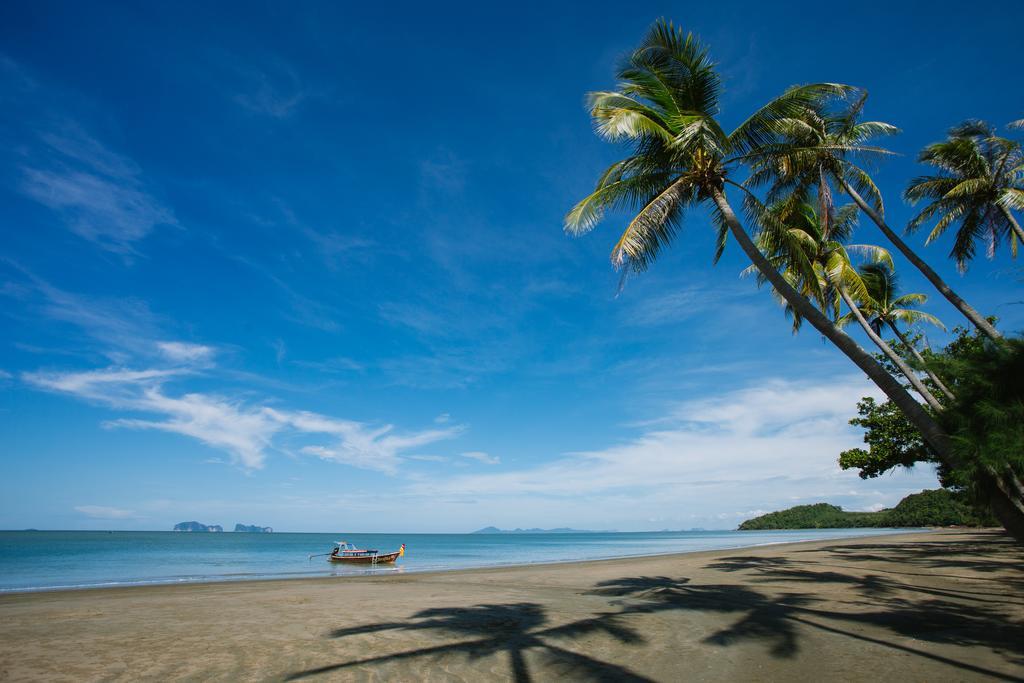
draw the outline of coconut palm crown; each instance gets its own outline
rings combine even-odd
[[[873,329],[880,335],[887,325],[899,334],[898,325],[902,323],[911,327],[926,323],[945,330],[945,326],[936,316],[917,309],[929,298],[925,294],[915,293],[899,294],[898,276],[892,268],[883,263],[866,263],[859,267],[861,281],[864,282],[869,299],[861,301],[861,308],[866,314]]]
[[[1024,156],[1020,143],[997,135],[993,127],[982,121],[967,121],[949,131],[947,139],[927,146],[919,155],[919,161],[937,169],[937,174],[915,177],[904,192],[905,198],[913,204],[926,202],[925,206],[910,222],[908,228],[913,231],[931,220],[938,219],[927,238],[929,243],[941,236],[951,225],[958,224],[950,254],[961,271],[965,270],[969,261],[974,259],[977,241],[985,241],[987,257],[992,258],[999,244],[1008,241],[1014,256],[1019,242],[1024,240],[1024,232],[1013,214],[1014,210],[1024,209]]]
[[[687,209],[703,203],[710,207],[719,237],[716,260],[724,247],[726,230],[721,212],[711,198],[729,182],[729,172],[742,156],[771,142],[776,136],[779,123],[795,116],[824,98],[851,92],[848,86],[825,83],[793,87],[758,110],[729,134],[717,122],[722,85],[714,64],[698,38],[662,20],[654,24],[645,38],[618,69],[619,87],[614,91],[591,92],[586,99],[598,135],[610,141],[628,143],[632,154],[610,166],[600,177],[594,191],[578,203],[565,218],[566,231],[577,236],[595,227],[610,209],[637,211],[612,250],[611,259],[616,268],[644,271],[662,249],[671,242]]]
[[[965,300],[886,223],[881,193],[864,167],[864,162],[891,154],[886,149],[870,144],[872,138],[898,133],[897,128],[881,121],[860,121],[868,94],[862,91],[854,101],[833,98],[819,101],[792,119],[777,122],[781,134],[779,140],[754,151],[751,155],[754,171],[745,183],[749,186],[767,186],[769,203],[790,194],[806,194],[809,188],[815,186],[823,210],[832,202],[830,182],[850,197],[906,259],[911,262],[952,305],[977,328],[996,341],[1002,336],[985,317]]]
[[[745,183],[751,187],[768,186],[767,200],[772,203],[788,195],[805,196],[812,188],[817,192],[820,215],[827,216],[832,208],[831,182],[852,187],[881,215],[884,211],[882,196],[863,163],[893,153],[884,148],[870,143],[874,138],[899,134],[899,128],[881,121],[859,121],[867,99],[867,91],[860,90],[856,99],[820,100],[794,117],[779,122],[780,139],[755,151],[751,156],[754,171]]]
[[[892,262],[889,251],[873,245],[847,244],[857,222],[858,207],[851,204],[835,209],[829,207],[823,211],[808,201],[796,201],[791,197],[770,207],[754,207],[756,200],[748,198],[748,212],[757,215],[762,226],[757,241],[759,247],[790,284],[835,321],[839,321],[842,301],[838,288],[843,287],[856,301],[870,301],[870,294],[851,258],[851,252],[865,257],[872,263],[882,263],[891,268]],[[794,333],[801,327],[802,317],[784,302],[787,316],[792,316]],[[766,283],[763,274],[757,273],[758,285]],[[752,274],[757,272],[751,266],[743,274]]]

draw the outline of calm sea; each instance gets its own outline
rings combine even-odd
[[[95,587],[321,576],[342,576],[559,562],[733,548],[802,540],[835,539],[890,533],[905,530],[833,529],[815,530],[750,532],[724,531],[618,533],[519,534],[347,534],[278,533],[266,534],[229,533],[12,531],[0,533],[0,592],[35,591]],[[328,552],[339,539],[385,552],[397,549],[404,541],[408,552],[394,568],[339,567],[328,563],[325,557],[308,558],[311,554]]]

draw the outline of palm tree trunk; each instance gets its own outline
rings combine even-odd
[[[872,220],[889,240],[932,284],[939,292],[977,328],[993,340],[1001,340],[1002,336],[980,313],[953,291],[937,273],[925,262],[887,225],[882,217],[841,177],[837,175],[837,180],[843,189],[866,215]]]
[[[950,444],[948,438],[935,421],[896,379],[850,337],[843,332],[786,281],[753,242],[737,219],[722,189],[715,189],[713,198],[730,231],[752,263],[796,312],[851,359],[893,402],[921,432],[924,439],[944,461],[952,457]]]
[[[920,354],[893,322],[888,321],[888,324],[898,338],[910,352],[921,366],[924,371],[946,397],[951,400],[955,400],[955,396],[933,371],[929,369],[924,358]]]
[[[979,469],[975,478],[983,494],[987,499],[995,516],[1004,527],[1009,532],[1020,541],[1024,543],[1024,506],[1019,495],[1015,495],[1013,488],[1004,478],[997,475],[991,468],[987,466]]]
[[[739,222],[721,187],[712,190],[712,197],[730,232],[752,263],[792,307],[798,313],[841,351],[876,384],[920,432],[924,440],[942,463],[952,466],[958,464],[949,437],[921,404],[910,395],[899,382],[850,337],[843,332],[786,281],[756,246]],[[1019,542],[1024,543],[1024,505],[1007,490],[1006,484],[993,474],[984,469],[986,475],[981,482],[991,502],[994,513],[1003,525]]]
[[[877,335],[863,315],[856,303],[851,298],[842,284],[838,284],[837,288],[841,297],[871,341],[896,365],[914,388],[936,412],[941,412],[942,406],[906,363],[881,337]]]
[[[1010,223],[1012,228],[1018,239],[1024,244],[1024,230],[1017,221],[1010,210],[1004,206],[999,206]]]

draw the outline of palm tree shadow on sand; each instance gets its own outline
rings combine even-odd
[[[618,613],[599,613],[592,617],[554,626],[546,626],[549,621],[543,606],[533,603],[486,604],[469,607],[434,608],[421,611],[405,621],[381,623],[338,629],[328,634],[334,639],[388,631],[425,631],[458,641],[391,654],[354,660],[293,673],[286,680],[295,680],[316,675],[343,671],[355,667],[418,659],[429,660],[436,657],[456,655],[472,660],[504,653],[508,656],[512,680],[525,683],[533,680],[525,656],[527,652],[543,661],[545,679],[554,675],[579,680],[639,682],[649,680],[624,667],[567,649],[562,642],[593,634],[604,634],[626,644],[641,644],[645,641],[636,631],[622,624]]]
[[[801,653],[801,637],[813,632],[853,639],[877,649],[928,660],[945,667],[950,679],[971,675],[1009,681],[1024,681],[1022,677],[942,655],[926,646],[930,643],[988,650],[1012,670],[1024,666],[1024,623],[1016,617],[1021,603],[1016,600],[1024,552],[998,534],[976,548],[950,542],[836,544],[815,550],[821,558],[802,557],[802,549],[782,555],[733,555],[710,562],[706,568],[737,580],[727,583],[695,583],[686,577],[634,576],[597,583],[582,595],[605,597],[603,610],[590,617],[554,626],[543,605],[529,602],[426,609],[405,620],[342,628],[328,634],[332,639],[386,632],[421,632],[440,644],[295,672],[289,680],[400,661],[437,662],[438,657],[460,656],[470,660],[507,655],[512,680],[551,679],[641,681],[649,680],[624,666],[575,651],[596,652],[589,636],[610,638],[638,648],[648,643],[641,633],[646,616],[688,612],[724,616],[732,622],[721,628],[719,619],[701,620],[695,638],[708,645],[724,648],[754,641],[764,644],[770,657],[789,659]],[[921,580],[927,575],[964,580],[936,587]],[[839,588],[840,603],[818,589],[829,583]],[[989,581],[999,581],[1005,593],[986,589]],[[571,642],[585,637],[588,641],[573,649]]]
[[[799,650],[799,627],[844,636],[935,661],[956,669],[1010,681],[1024,681],[1021,677],[1006,674],[905,645],[906,637],[928,642],[985,647],[1003,655],[1009,662],[1024,666],[1024,624],[1010,620],[998,611],[980,603],[931,598],[909,599],[903,591],[914,592],[917,588],[888,579],[790,567],[786,559],[738,557],[708,565],[721,570],[757,569],[756,577],[744,577],[747,583],[756,585],[760,579],[780,579],[792,582],[845,584],[864,600],[841,611],[820,607],[818,598],[798,593],[764,594],[747,585],[725,584],[692,585],[688,579],[661,576],[624,578],[599,583],[592,593],[617,598],[610,603],[621,607],[620,615],[658,613],[677,610],[739,615],[733,624],[703,638],[704,643],[726,647],[747,639],[765,642],[772,657],[793,658]],[[868,634],[863,627],[885,628],[883,639]]]

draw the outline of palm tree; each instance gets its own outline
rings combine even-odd
[[[816,84],[791,88],[755,112],[729,135],[716,122],[721,84],[707,51],[696,37],[660,20],[619,70],[619,90],[590,93],[587,100],[598,134],[609,140],[630,142],[632,154],[610,166],[601,176],[594,192],[579,202],[566,216],[566,231],[577,236],[592,229],[609,209],[639,209],[612,250],[612,264],[638,272],[645,270],[663,248],[670,243],[686,210],[700,204],[708,206],[719,232],[719,256],[727,234],[731,234],[756,268],[795,312],[836,345],[882,389],[921,430],[925,438],[940,453],[950,452],[946,436],[922,407],[871,356],[790,285],[761,252],[740,223],[727,198],[726,185],[746,190],[728,176],[744,155],[774,142],[780,122],[794,119],[825,98],[850,93],[850,87],[834,84]]]
[[[943,323],[936,316],[916,309],[927,301],[927,296],[919,293],[898,294],[898,276],[892,268],[880,263],[868,263],[860,266],[860,278],[864,282],[869,298],[867,302],[861,304],[861,308],[869,317],[869,323],[876,334],[881,335],[883,328],[888,326],[932,381],[946,397],[952,400],[956,397],[928,365],[913,343],[899,327],[900,322],[911,326],[927,323],[945,330]]]
[[[925,242],[930,243],[940,236],[954,223],[959,224],[950,255],[963,273],[975,253],[975,244],[980,238],[988,241],[987,256],[992,258],[999,243],[1008,238],[1014,256],[1019,242],[1024,241],[1024,231],[1011,211],[1024,209],[1024,158],[1020,143],[998,136],[990,125],[982,121],[967,121],[949,131],[948,139],[927,146],[919,155],[919,161],[937,168],[938,174],[914,177],[903,196],[913,204],[924,201],[929,203],[910,222],[908,229],[913,230],[935,218],[939,218]]]
[[[868,144],[872,138],[899,133],[896,127],[880,121],[859,121],[868,94],[862,91],[860,96],[847,107],[837,111],[826,106],[809,107],[797,117],[780,123],[782,138],[777,144],[764,146],[752,155],[755,169],[747,183],[752,186],[770,184],[769,200],[800,188],[819,187],[819,198],[826,200],[831,196],[828,186],[830,180],[836,183],[879,228],[890,242],[928,279],[935,288],[977,328],[993,340],[1001,339],[1001,335],[982,315],[960,296],[922,259],[903,240],[885,221],[881,194],[868,173],[855,163],[854,159],[878,157],[890,154],[888,150]]]
[[[855,320],[871,340],[900,371],[933,410],[941,410],[941,405],[908,364],[881,338],[879,330],[868,321],[860,308],[866,302],[869,307],[875,305],[861,274],[852,264],[850,252],[860,252],[882,267],[892,269],[892,260],[887,250],[871,245],[846,245],[856,223],[858,206],[847,205],[834,212],[828,207],[819,212],[808,202],[784,202],[764,211],[757,207],[751,198],[747,205],[753,214],[759,216],[764,227],[758,237],[757,243],[773,266],[781,271],[784,278],[841,326]],[[787,312],[794,316],[794,330],[799,329],[801,318],[786,304]],[[844,303],[850,312],[841,318],[839,312]],[[819,202],[819,206],[826,207],[826,202]],[[758,276],[759,285],[765,278]]]
[[[849,357],[890,399],[918,429],[940,459],[951,464],[954,458],[949,438],[928,412],[873,358],[785,280],[761,252],[741,224],[727,198],[727,184],[748,192],[728,175],[746,156],[777,141],[780,126],[818,105],[823,99],[851,93],[851,87],[827,83],[793,87],[762,107],[727,135],[717,120],[721,82],[707,51],[696,37],[659,20],[618,71],[620,83],[618,90],[590,93],[587,104],[599,135],[611,141],[629,143],[630,155],[610,166],[600,177],[595,191],[579,202],[566,216],[566,232],[577,235],[590,231],[610,209],[629,209],[637,211],[611,252],[613,265],[637,272],[643,271],[672,240],[686,210],[701,204],[709,208],[719,236],[718,257],[730,233],[753,264],[792,309]],[[1024,504],[1005,494],[994,502],[1005,525],[1024,541]]]

